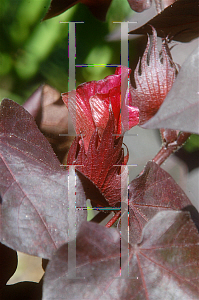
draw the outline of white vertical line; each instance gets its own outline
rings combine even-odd
[[[121,278],[126,278],[129,276],[128,271],[129,268],[126,264],[126,253],[128,256],[128,260],[129,258],[129,249],[128,244],[124,238],[122,238],[122,236],[126,236],[127,233],[129,236],[129,232],[128,213],[128,180],[129,175],[128,168],[126,165],[122,165],[124,166],[121,166]],[[129,240],[129,237],[127,237],[127,240]]]
[[[129,63],[128,50],[128,22],[121,22],[121,65],[128,67],[129,67]]]
[[[68,210],[68,220],[69,224],[68,235],[69,240],[68,245],[68,278],[76,278],[76,192],[75,171],[75,166],[69,166],[68,177],[68,201],[69,205]]]

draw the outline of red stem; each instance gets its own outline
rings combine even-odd
[[[169,156],[180,148],[186,141],[191,134],[187,132],[181,132],[178,136],[176,141],[167,145],[164,144],[160,150],[156,155],[153,160],[153,161],[159,165],[161,165]]]
[[[121,214],[121,211],[118,211],[111,219],[105,226],[105,227],[110,228],[119,218]]]
[[[164,145],[163,145],[159,152],[156,155],[153,159],[153,163],[154,162],[159,165],[160,165],[175,151],[175,147],[171,148],[173,147],[167,147],[166,149]]]

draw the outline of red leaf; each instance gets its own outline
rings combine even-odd
[[[171,88],[173,83],[175,79],[175,75],[176,69],[172,63],[169,55],[167,52],[167,48],[163,43],[162,48],[162,55],[163,61],[161,62],[160,56],[157,47],[157,36],[156,32],[154,28],[152,28],[153,32],[153,37],[152,44],[150,45],[150,41],[148,37],[148,41],[147,46],[141,61],[141,75],[139,75],[140,61],[138,64],[134,73],[136,88],[130,87],[132,98],[132,105],[139,108],[140,125],[144,124],[148,120],[157,113],[166,96]],[[150,54],[149,55],[149,50],[150,46],[151,46]],[[149,57],[149,64],[147,63],[148,59],[148,55]]]
[[[179,210],[191,204],[191,202],[183,191],[169,174],[158,166],[155,162],[148,162],[145,168],[144,173],[130,183],[129,190],[129,213],[131,234],[130,235],[130,239],[133,244],[139,242],[144,225],[158,212],[162,210],[166,210],[170,209],[175,210]]]
[[[121,201],[121,179],[126,176],[125,171],[121,174],[121,165],[124,165],[124,160],[126,163],[126,159],[124,157],[124,152],[122,146],[123,137],[116,138],[113,134],[114,134],[114,116],[112,112],[110,112],[110,117],[102,136],[101,141],[99,140],[99,136],[96,130],[90,140],[88,148],[87,153],[85,151],[83,138],[81,141],[80,137],[76,137],[69,151],[68,156],[67,165],[77,165],[76,169],[79,171],[92,181],[102,193],[109,204],[110,205],[115,205],[116,203]],[[94,196],[94,201],[96,201]]]

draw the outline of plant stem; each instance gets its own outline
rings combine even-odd
[[[160,150],[157,154],[152,161],[153,161],[159,165],[161,165],[169,156],[180,148],[186,141],[191,134],[186,132],[181,132],[178,136],[176,141],[175,141],[171,143],[166,144],[168,145],[163,144],[161,149]]]
[[[105,226],[105,227],[110,228],[119,218],[121,214],[121,211],[118,211],[111,219]]]

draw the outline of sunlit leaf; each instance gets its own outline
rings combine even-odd
[[[0,237],[2,243],[16,250],[46,258],[50,258],[55,250],[61,245],[70,239],[74,237],[75,231],[68,236],[69,225],[76,217],[76,226],[78,228],[82,220],[86,220],[86,211],[81,210],[77,212],[72,212],[69,208],[74,206],[75,200],[78,206],[82,207],[86,206],[86,199],[80,179],[76,176],[74,171],[70,173],[69,181],[73,183],[74,187],[72,191],[70,190],[70,198],[68,198],[68,172],[62,169],[58,160],[51,147],[45,138],[38,129],[32,116],[22,107],[10,100],[6,99],[2,101],[0,113],[0,172],[1,176],[0,185],[0,192],[2,200],[0,207],[1,213],[1,220]],[[70,189],[73,188],[70,182]]]
[[[47,267],[46,274],[44,279],[43,300],[48,300],[61,299],[61,295],[64,295],[64,299],[74,300],[79,299],[119,300],[140,299],[144,300],[151,299],[197,300],[199,291],[198,283],[199,275],[199,235],[188,213],[171,211],[159,212],[145,227],[143,231],[142,240],[140,244],[130,248],[128,257],[128,246],[123,240],[120,246],[120,234],[114,229],[108,229],[96,224],[90,223],[84,224],[76,241],[77,248],[76,273],[76,277],[71,278],[68,268],[68,245],[63,245],[57,252]],[[121,253],[121,270],[120,268],[120,251]],[[122,271],[123,276],[119,275]]]

